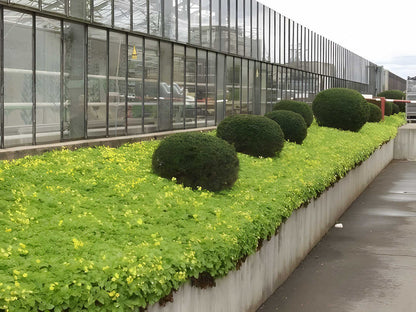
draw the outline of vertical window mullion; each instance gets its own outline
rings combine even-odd
[[[32,81],[32,145],[36,145],[36,21],[34,13],[32,16],[32,76],[33,74]]]
[[[0,142],[0,148],[3,149],[4,147],[4,16],[3,7],[0,7],[0,137],[1,135]]]

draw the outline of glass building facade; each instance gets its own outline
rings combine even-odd
[[[310,102],[319,91],[333,87],[345,87],[372,94],[376,93],[376,65],[254,0],[0,0],[0,148],[91,138],[132,135],[169,130],[214,126],[227,116],[234,114],[263,114],[271,110],[272,104],[284,98]]]

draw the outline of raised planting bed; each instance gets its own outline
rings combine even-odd
[[[169,301],[171,291],[185,284],[178,293],[182,292],[189,280],[201,287],[222,283],[220,277],[236,274],[235,270],[269,238],[277,239],[280,247],[293,245],[274,234],[278,231],[284,232],[283,222],[297,209],[317,197],[396,135],[397,129],[404,121],[404,115],[387,117],[384,122],[367,124],[357,133],[347,132],[312,125],[303,144],[286,143],[279,158],[256,158],[239,154],[240,168],[239,178],[231,190],[218,193],[189,189],[151,173],[151,155],[158,141],[131,144],[114,149],[104,147],[50,152],[40,156],[28,157],[0,165],[0,309],[15,311],[46,310],[131,311],[162,301]],[[202,311],[197,300],[187,294],[188,299],[197,303],[199,308],[182,309],[170,303],[172,311]],[[295,231],[301,232],[318,227],[317,222],[302,226]],[[288,256],[279,267],[292,266]],[[252,292],[268,293],[253,286]],[[214,311],[232,311],[227,308],[217,307]],[[254,305],[248,302],[244,309],[253,309]],[[231,288],[239,289],[239,279]],[[246,283],[250,283],[254,278],[246,278]],[[157,303],[149,309],[159,309]],[[309,248],[315,238],[306,244]],[[179,296],[177,302],[186,300]],[[216,307],[211,300],[207,304]]]

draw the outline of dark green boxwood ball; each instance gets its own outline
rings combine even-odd
[[[395,99],[400,100],[405,99],[406,96],[405,93],[399,90],[388,90],[381,92],[376,95],[379,97],[384,97],[387,99]]]
[[[265,117],[269,118],[273,120],[278,123],[282,130],[284,134],[285,139],[289,141],[294,142],[298,144],[302,144],[303,140],[307,137],[307,127],[306,123],[301,115],[292,111],[284,110],[277,110],[266,114]]]
[[[273,111],[278,110],[287,110],[292,111],[301,115],[304,119],[307,126],[308,127],[312,124],[313,120],[313,113],[311,107],[306,103],[298,101],[290,100],[282,100],[274,105],[273,107]]]
[[[351,89],[341,88],[335,88],[322,91],[318,93],[313,102],[312,109],[318,125],[340,129],[342,130],[359,131],[366,122],[368,117],[368,106],[366,101],[362,95],[357,91]]]
[[[391,113],[396,114],[400,113],[400,108],[398,104],[394,103],[392,104],[393,106],[393,112]]]
[[[174,177],[178,183],[194,188],[201,187],[207,190],[214,191],[218,191],[232,187],[238,176],[239,162],[235,148],[223,140],[208,134],[196,132],[190,133],[181,133],[175,134],[164,139],[154,151],[152,159],[152,167],[154,172],[158,175],[164,178],[170,179]]]
[[[369,115],[368,122],[377,122],[381,121],[382,114],[381,110],[377,105],[372,103],[368,103],[369,107]]]
[[[385,116],[389,116],[393,114],[393,103],[391,102],[385,102],[385,110],[384,114]]]
[[[272,157],[277,155],[282,150],[284,143],[284,135],[279,125],[270,119],[263,116],[253,115],[242,115],[234,115],[226,118],[217,126],[217,136],[234,145],[235,149],[239,152],[258,157]]]

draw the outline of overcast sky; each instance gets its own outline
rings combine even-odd
[[[416,0],[410,0],[353,0],[345,1],[323,0],[260,0],[258,1],[300,24],[363,57],[406,79],[410,76],[416,76]]]

